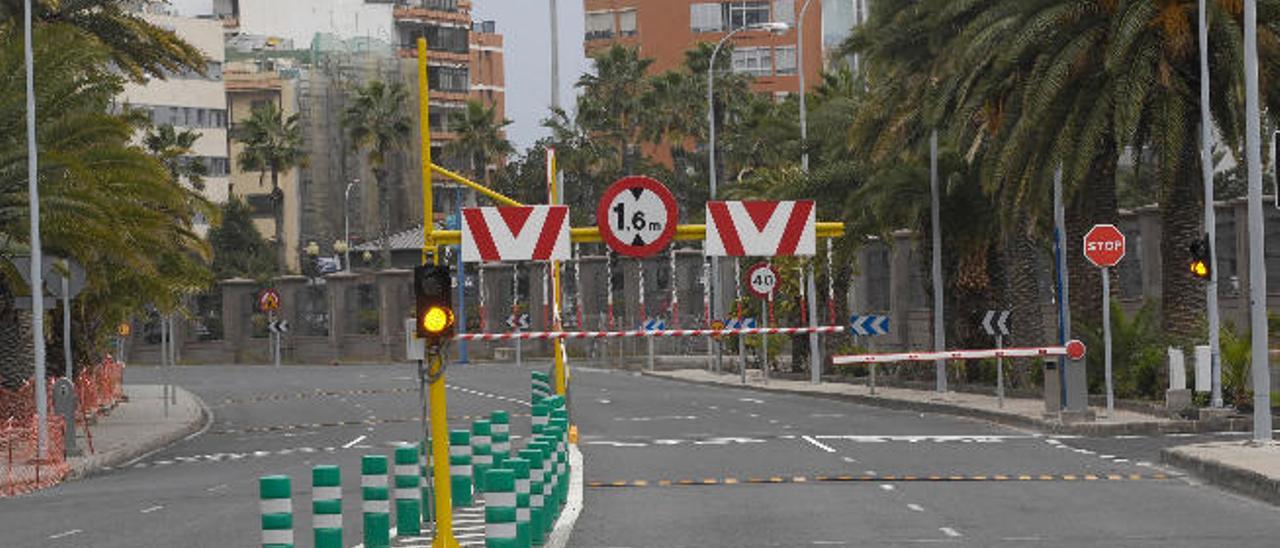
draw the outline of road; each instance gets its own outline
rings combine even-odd
[[[623,373],[579,371],[575,377],[574,413],[581,430],[588,485],[584,510],[570,544],[579,547],[700,547],[895,546],[941,543],[969,546],[1275,546],[1280,536],[1280,510],[1192,482],[1152,463],[1157,445],[1195,440],[1164,438],[1089,439],[1047,436],[964,419],[867,407],[831,400],[687,384]]]
[[[395,444],[418,439],[416,374],[410,366],[288,367],[177,367],[175,382],[203,398],[216,418],[207,432],[125,467],[16,499],[0,499],[0,546],[124,548],[152,547],[219,548],[256,546],[260,542],[257,477],[267,474],[287,474],[293,478],[296,545],[310,546],[310,468],[316,464],[337,464],[342,467],[347,546],[359,543],[359,460],[363,454],[390,455]],[[451,427],[458,428],[469,422],[464,418],[503,409],[512,414],[512,433],[528,433],[528,373],[512,367],[453,367],[449,369]],[[126,373],[126,383],[155,383],[159,370],[135,366]]]
[[[1156,446],[1189,440],[1173,438],[1055,438],[964,419],[879,409],[830,400],[684,384],[625,373],[578,368],[572,404],[586,462],[586,504],[569,545],[577,547],[703,547],[884,546],[945,543],[973,546],[1273,546],[1280,535],[1280,510],[1194,483],[1151,464]],[[315,367],[193,367],[176,369],[177,382],[202,397],[216,418],[207,432],[121,468],[17,499],[0,499],[0,529],[5,546],[43,546],[223,548],[258,544],[257,476],[280,473],[293,476],[297,546],[309,546],[309,470],[314,463],[343,466],[347,546],[359,543],[358,461],[363,454],[388,454],[395,443],[417,439],[415,375],[409,366]],[[469,417],[501,409],[512,413],[512,433],[528,433],[528,372],[508,365],[454,366],[449,371],[451,427],[462,427]],[[156,369],[130,368],[126,382],[155,382]]]

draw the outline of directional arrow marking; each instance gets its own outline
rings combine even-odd
[[[984,329],[989,336],[995,336],[995,331],[992,322],[995,315],[995,310],[988,310],[985,315],[982,324]]]
[[[1009,330],[1007,326],[1007,322],[1011,313],[1009,310],[1001,311],[997,324],[1001,334],[1006,336],[1009,335]]]

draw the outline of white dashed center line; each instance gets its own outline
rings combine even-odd
[[[147,514],[163,509],[164,507],[160,505],[157,505],[141,510],[140,513]]]
[[[961,533],[950,527],[942,527],[938,529],[944,534],[949,537],[955,538],[958,537],[962,537]]]
[[[344,449],[348,449],[358,444],[367,438],[368,436],[362,435],[349,442],[343,446]]]
[[[835,449],[817,440],[811,436],[805,435],[800,438],[820,449],[828,453],[834,453],[837,451]]]
[[[911,510],[917,512],[924,512],[924,508],[918,504],[912,503],[906,505]]]
[[[889,491],[893,491],[895,488],[895,486],[891,484],[883,484],[879,486],[882,490]]]
[[[84,532],[80,529],[74,529],[49,536],[48,539],[55,540],[75,535]]]

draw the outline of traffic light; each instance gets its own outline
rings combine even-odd
[[[416,328],[418,337],[426,340],[429,346],[438,347],[453,337],[455,318],[452,306],[452,280],[448,266],[422,265],[415,268],[414,275],[414,286],[416,302]]]
[[[1212,274],[1211,257],[1211,245],[1207,233],[1204,237],[1193,240],[1189,245],[1189,249],[1191,257],[1190,270],[1194,277],[1203,280],[1209,280]]]

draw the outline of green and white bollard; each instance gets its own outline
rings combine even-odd
[[[487,471],[492,468],[493,464],[491,437],[491,423],[487,420],[473,420],[471,441],[473,472],[473,479],[476,493],[484,493],[487,484],[485,480]]]
[[[390,546],[390,501],[388,485],[388,460],[386,456],[378,455],[367,455],[362,458],[361,474],[364,547],[369,548],[386,548]]]
[[[559,432],[557,427],[549,426],[538,440],[549,448],[546,466],[552,478],[552,499],[554,503],[553,507],[557,518],[564,501],[564,479],[558,447]]]
[[[499,410],[491,413],[490,421],[491,423],[491,441],[494,466],[501,466],[506,459],[510,458],[511,451],[510,440],[510,420],[507,412]]]
[[[529,476],[529,492],[530,524],[528,528],[530,542],[532,546],[541,546],[545,541],[543,525],[545,521],[544,510],[543,460],[541,451],[531,447],[518,451],[519,458],[528,462]]]
[[[454,430],[449,433],[450,450],[449,462],[450,466],[452,504],[455,509],[472,505],[472,458],[470,440],[470,432],[466,430]]]
[[[540,371],[531,371],[531,403],[538,403],[552,394],[550,378],[547,373]]]
[[[312,468],[312,500],[314,543],[316,548],[344,548],[343,541],[342,496],[340,467],[331,465],[317,465]]]
[[[542,518],[539,528],[545,533],[550,530],[558,515],[558,505],[555,499],[555,493],[556,477],[554,473],[554,462],[552,454],[552,446],[540,436],[535,442],[528,444],[529,448],[538,451],[542,461]]]
[[[542,433],[549,419],[550,411],[550,407],[544,403],[536,403],[531,406],[531,426],[532,434],[536,435]]]
[[[398,534],[414,536],[421,534],[421,504],[419,451],[416,445],[406,445],[395,448],[394,457],[395,466],[394,474],[396,523]]]
[[[420,445],[419,449],[420,481],[422,519],[423,524],[434,521],[434,512],[433,508],[434,500],[431,493],[431,480],[428,453],[430,450],[430,439],[428,438],[424,445]]]
[[[530,530],[531,515],[530,510],[530,462],[522,458],[514,457],[506,460],[503,466],[513,471],[515,479],[516,501],[517,544],[521,548],[527,548],[531,547]]]
[[[569,466],[568,441],[568,422],[567,418],[552,418],[549,425],[556,431],[554,435],[556,439],[556,461],[559,474],[559,486],[561,490],[559,494],[559,501],[563,504],[567,502],[567,495],[570,472]]]
[[[278,475],[263,476],[259,478],[262,540],[262,548],[294,548],[293,525],[293,517],[291,499],[291,481],[288,476]]]
[[[485,524],[486,548],[518,548],[517,505],[514,474],[513,470],[497,469],[486,470],[485,481]]]

